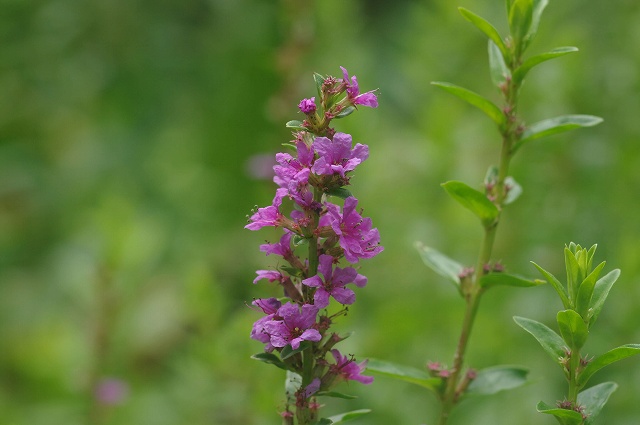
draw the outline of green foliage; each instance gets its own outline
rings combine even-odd
[[[508,51],[501,37],[495,27],[483,18],[468,10],[464,8],[460,7],[459,10],[462,15],[470,22],[490,39],[499,49],[504,57],[508,56]]]
[[[432,84],[443,89],[453,94],[482,111],[500,127],[502,127],[505,123],[505,117],[502,111],[494,103],[482,96],[468,89],[446,82],[432,82]]]
[[[279,368],[284,370],[288,370],[285,364],[275,355],[271,353],[267,353],[263,352],[264,353],[258,353],[250,357],[253,359],[261,361],[268,364],[272,364]]]
[[[474,189],[462,182],[456,181],[450,181],[442,184],[442,186],[449,195],[463,206],[469,210],[481,220],[482,224],[486,227],[493,225],[499,214],[497,207],[488,199],[486,195]]]
[[[538,412],[548,414],[555,416],[562,425],[579,425],[583,424],[582,414],[576,411],[572,410],[555,407],[549,405],[541,401],[538,403],[537,408]]]
[[[528,126],[523,133],[521,138],[514,148],[515,151],[523,145],[531,141],[544,137],[583,127],[589,127],[594,126],[602,122],[602,118],[588,115],[566,115],[541,121]]]
[[[421,242],[416,242],[415,246],[419,253],[424,263],[433,271],[450,281],[458,290],[460,285],[460,275],[465,267],[445,255],[434,249],[425,245]]]
[[[521,327],[532,335],[537,340],[548,355],[557,363],[559,363],[559,359],[565,356],[565,350],[566,344],[560,336],[544,324],[531,319],[515,316],[514,321]]]
[[[464,396],[485,395],[490,395],[517,388],[526,384],[529,370],[523,367],[517,366],[508,366],[503,365],[486,368],[478,371],[475,379],[470,383]]]
[[[635,355],[640,354],[640,344],[628,344],[613,349],[601,355],[596,357],[592,360],[589,363],[578,376],[578,383],[580,387],[584,386],[595,373],[604,367],[618,361]]]
[[[387,361],[375,359],[369,359],[366,370],[388,377],[415,384],[433,391],[438,391],[443,379],[429,376],[425,371],[409,366],[402,365]]]
[[[516,275],[500,272],[493,273],[484,274],[480,279],[480,286],[485,289],[497,286],[526,287],[538,286],[545,283],[545,281],[536,279],[534,280],[529,279]]]
[[[557,313],[557,321],[562,337],[570,349],[576,351],[580,350],[586,341],[589,332],[587,327],[581,316],[575,310],[564,310]]]
[[[326,424],[337,424],[349,421],[358,418],[371,412],[371,409],[360,409],[336,415],[332,416],[327,420],[331,421]]]
[[[596,423],[595,419],[599,414],[611,395],[619,386],[613,382],[605,382],[594,386],[578,394],[578,404],[584,406],[584,414],[588,417],[585,421],[585,425],[591,425]]]

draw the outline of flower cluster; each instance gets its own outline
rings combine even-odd
[[[254,323],[250,338],[264,343],[265,354],[259,357],[301,376],[301,384],[292,401],[297,409],[312,409],[318,403],[308,401],[316,394],[343,380],[355,380],[368,385],[374,378],[361,375],[367,362],[357,363],[353,357],[344,355],[333,347],[344,338],[330,330],[333,320],[347,312],[347,306],[356,302],[354,287],[363,288],[368,280],[353,267],[339,267],[341,258],[352,264],[375,256],[382,251],[379,232],[357,207],[358,201],[346,188],[354,170],[370,156],[368,146],[353,142],[351,135],[335,131],[330,125],[332,120],[352,113],[359,106],[378,107],[375,91],[360,93],[356,77],[350,77],[343,67],[343,78],[315,76],[318,89],[318,106],[315,97],[303,100],[297,105],[306,118],[302,121],[290,121],[287,126],[295,129],[291,153],[277,153],[273,179],[278,187],[271,205],[255,210],[245,228],[255,231],[264,227],[281,227],[284,233],[278,242],[260,245],[260,252],[281,257],[278,269],[258,270],[254,283],[265,281],[280,285],[285,298],[255,299],[252,305],[265,314]],[[293,207],[283,206],[284,200],[290,200]],[[331,315],[332,299],[337,307]]]

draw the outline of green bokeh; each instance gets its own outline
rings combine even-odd
[[[361,109],[337,127],[370,146],[371,157],[356,171],[352,189],[380,232],[385,253],[361,265],[370,282],[338,328],[357,331],[342,347],[360,357],[377,357],[421,367],[427,360],[449,361],[457,336],[463,306],[450,284],[425,268],[412,244],[418,239],[467,264],[474,263],[481,235],[475,219],[448,197],[439,184],[452,179],[479,184],[488,166],[497,161],[498,137],[491,123],[479,112],[429,84],[434,80],[451,81],[497,99],[490,82],[484,37],[457,13],[458,4],[492,20],[503,34],[507,25],[503,1],[358,1],[98,0],[0,1],[0,379],[0,425],[151,424],[277,425],[284,378],[281,370],[248,359],[262,347],[247,337],[257,314],[245,305],[253,298],[277,293],[268,284],[252,285],[255,270],[274,263],[257,250],[260,243],[277,238],[276,231],[251,232],[242,228],[252,208],[270,203],[275,185],[254,175],[262,155],[272,156],[290,137],[283,122],[298,118],[297,101],[314,94],[312,72],[339,74],[340,64],[356,74],[363,89],[379,88],[379,109]],[[522,115],[530,122],[570,112],[597,115],[606,120],[597,127],[558,135],[525,146],[513,162],[512,174],[524,189],[522,197],[506,211],[494,254],[513,272],[538,277],[530,259],[561,277],[564,243],[599,244],[596,260],[623,271],[583,351],[594,355],[624,343],[640,341],[639,301],[640,121],[640,4],[636,0],[550,1],[530,54],[565,45],[579,46],[580,52],[534,68],[522,91]],[[533,409],[540,398],[551,404],[566,390],[559,370],[511,319],[516,314],[552,324],[560,304],[549,286],[527,289],[497,288],[484,297],[467,361],[479,368],[503,362],[531,367],[531,386],[462,406],[451,424],[553,424]],[[362,424],[420,424],[434,421],[436,402],[419,388],[379,376],[370,388],[353,384],[345,391],[359,395],[356,401],[329,401],[327,414],[358,408],[373,408]],[[591,383],[613,380],[621,385],[601,415],[599,423],[636,424],[640,415],[636,394],[640,393],[640,363],[632,358],[598,373]],[[109,409],[92,408],[90,385],[102,377],[117,377],[129,386],[125,403]]]

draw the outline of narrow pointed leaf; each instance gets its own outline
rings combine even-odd
[[[581,316],[575,310],[564,310],[557,313],[557,320],[562,337],[569,348],[576,351],[580,349],[584,344],[588,336],[588,329]]]
[[[361,409],[332,416],[328,418],[331,424],[337,424],[349,421],[360,417],[371,412],[371,409]]]
[[[327,418],[321,418],[321,419],[314,423],[313,425],[332,425],[334,422]]]
[[[526,287],[537,286],[545,283],[545,281],[537,279],[533,280],[516,275],[509,274],[501,272],[495,272],[493,273],[489,273],[481,277],[479,282],[481,287],[486,288],[497,286]]]
[[[334,188],[326,192],[327,195],[334,196],[338,197],[342,199],[345,199],[351,196],[353,196],[351,192],[347,189],[342,187],[338,188]]]
[[[289,128],[297,130],[306,130],[306,128],[302,126],[303,122],[301,121],[296,120],[293,120],[289,121],[285,124],[286,128]]]
[[[351,114],[356,111],[356,108],[353,106],[348,106],[335,116],[336,119],[343,118]]]
[[[503,366],[496,366],[483,369],[477,372],[477,377],[470,383],[465,395],[471,396],[478,395],[489,395],[523,386],[527,381],[528,369],[518,366]]]
[[[588,364],[578,377],[578,386],[584,386],[593,375],[598,371],[608,365],[618,361],[635,355],[640,354],[640,344],[627,344],[613,349],[597,357]]]
[[[525,38],[529,32],[532,24],[533,6],[532,0],[514,0],[509,11],[509,16],[508,16],[510,31],[514,43],[517,44],[523,43],[522,52],[526,47],[526,43]]]
[[[590,326],[593,326],[599,315],[601,310],[612,287],[620,275],[620,269],[615,269],[604,276],[597,281],[593,293],[590,306],[591,315]]]
[[[463,206],[475,214],[482,222],[484,226],[488,226],[492,225],[499,214],[497,207],[482,193],[459,181],[450,181],[442,184],[442,186],[447,192],[451,196]]]
[[[313,73],[313,77],[316,84],[317,92],[318,96],[318,100],[322,99],[322,86],[324,82],[324,78],[321,74],[317,73]]]
[[[511,73],[505,62],[505,60],[501,51],[495,43],[490,39],[488,42],[488,49],[491,79],[495,86],[500,87],[505,84],[506,84],[507,80],[511,78]]]
[[[591,301],[597,280],[599,275],[606,263],[603,261],[586,277],[579,287],[576,299],[576,311],[588,321],[588,311],[591,305]]]
[[[440,378],[436,378],[432,377],[422,370],[408,366],[401,365],[390,362],[374,359],[369,359],[366,369],[368,371],[418,385],[431,390],[436,391],[442,382]]]
[[[541,17],[542,14],[548,3],[548,0],[533,0],[533,10],[531,23],[530,28],[525,41],[526,42],[525,47],[528,46],[535,37],[537,33]]]
[[[579,278],[579,266],[574,254],[573,253],[570,248],[565,247],[564,251],[565,257],[565,265],[567,273],[567,285],[569,298],[573,301],[575,301],[575,296],[577,293],[578,286],[580,282],[578,282]]]
[[[333,391],[322,391],[315,394],[316,396],[320,396],[336,398],[347,399],[355,399],[358,397],[356,396],[350,395],[337,392]]]
[[[533,335],[550,357],[558,364],[560,364],[559,359],[565,355],[565,351],[566,345],[561,337],[551,329],[545,325],[534,320],[522,317],[515,316],[514,321],[526,331]]]
[[[424,263],[435,272],[451,281],[457,289],[459,286],[460,281],[459,276],[465,267],[436,250],[427,246],[420,242],[416,242],[415,246],[419,253]]]
[[[500,35],[495,27],[483,18],[468,10],[462,7],[458,9],[465,19],[466,19],[482,32],[490,39],[494,42],[506,58],[508,53],[507,49]]]
[[[284,360],[300,352],[301,352],[307,348],[312,344],[308,341],[302,341],[300,345],[297,349],[292,349],[291,345],[288,345],[283,348],[280,354],[282,360]]]
[[[502,127],[505,122],[505,117],[501,109],[489,100],[474,92],[465,88],[446,82],[433,82],[431,83],[457,96],[468,103],[476,107],[482,111],[494,121],[498,126]]]
[[[566,294],[566,290],[561,282],[553,275],[535,263],[533,261],[532,263],[540,272],[545,278],[553,287],[556,291],[561,299],[565,309],[569,309],[573,307],[569,299]]]
[[[548,52],[533,56],[525,60],[516,70],[513,74],[513,78],[516,83],[521,83],[529,71],[534,67],[546,61],[572,53],[578,52],[578,48],[571,46],[562,47],[556,48]]]
[[[537,411],[541,413],[550,414],[556,417],[561,424],[566,425],[580,425],[583,423],[582,416],[580,413],[573,410],[566,409],[562,409],[554,406],[551,406],[541,401],[536,407]]]
[[[588,416],[585,422],[585,425],[591,425],[597,423],[594,419],[600,412],[608,400],[610,396],[618,387],[616,383],[612,382],[605,382],[594,386],[578,394],[577,400],[579,404],[585,407],[584,413]]]
[[[287,369],[286,365],[275,355],[271,353],[267,353],[263,352],[264,353],[258,353],[250,357],[253,359],[261,361],[268,364],[272,364],[284,370],[288,370]]]
[[[595,126],[603,121],[600,117],[589,115],[565,115],[545,120],[535,123],[527,127],[514,149],[518,149],[524,144],[537,139],[548,136],[564,132],[578,128]]]

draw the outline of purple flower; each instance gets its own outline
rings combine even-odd
[[[319,309],[315,306],[310,304],[306,304],[302,306],[302,311],[296,304],[288,303],[278,309],[277,315],[283,319],[280,321],[272,321],[265,323],[264,328],[266,332],[270,335],[270,342],[275,347],[284,347],[290,344],[293,349],[298,349],[301,342],[305,340],[318,342],[321,338],[320,333],[311,327],[315,324],[317,314]]]
[[[335,373],[344,380],[354,380],[365,384],[369,384],[373,382],[374,378],[370,376],[364,376],[360,374],[366,369],[367,359],[357,365],[354,360],[342,355],[337,349],[330,350],[337,364],[330,366],[331,371]]]
[[[329,219],[334,232],[339,236],[339,243],[343,250],[346,260],[352,263],[356,263],[361,258],[371,258],[383,251],[383,247],[379,245],[380,239],[379,233],[377,229],[372,227],[372,223],[370,218],[364,218],[355,210],[358,200],[352,196],[345,199],[343,213],[340,215],[340,208],[334,204],[326,203]]]
[[[251,304],[258,306],[267,316],[264,317],[256,321],[253,325],[250,338],[266,344],[265,351],[269,352],[273,351],[274,347],[270,342],[271,336],[265,331],[265,324],[277,319],[277,310],[281,307],[281,303],[275,298],[269,298],[267,299],[257,299]]]
[[[310,167],[314,157],[314,152],[303,140],[297,140],[297,147],[298,157],[296,158],[287,153],[277,153],[276,158],[279,165],[274,166],[275,175],[273,181],[282,188],[286,189],[287,195],[300,205],[307,208],[311,208],[313,203],[313,195],[309,188],[308,182],[310,171]]]
[[[272,244],[262,244],[259,248],[261,252],[265,252],[267,256],[271,254],[279,255],[285,258],[289,257],[294,254],[291,249],[291,240],[293,233],[285,229],[284,235],[283,235],[278,243]]]
[[[306,114],[309,114],[315,112],[317,108],[315,104],[315,97],[313,97],[309,99],[305,99],[301,100],[298,106],[300,110],[301,111]]]
[[[270,283],[276,281],[281,282],[283,278],[283,275],[279,272],[275,270],[257,270],[256,272],[257,276],[253,281],[254,284],[263,279],[267,279]]]
[[[342,304],[353,304],[355,301],[355,293],[350,289],[343,287],[347,284],[354,283],[360,288],[366,285],[367,281],[366,277],[357,273],[354,268],[348,267],[344,269],[337,267],[333,271],[333,257],[329,255],[320,255],[318,271],[324,276],[324,282],[318,274],[302,281],[302,283],[308,286],[317,288],[314,297],[314,305],[320,308],[326,307],[329,303],[329,298],[331,295],[334,299]]]
[[[257,230],[267,226],[278,226],[283,223],[284,216],[279,210],[283,197],[287,195],[287,190],[282,188],[276,189],[276,194],[272,202],[272,205],[267,207],[261,208],[249,218],[250,222],[244,227],[250,230]]]
[[[344,81],[346,88],[347,96],[350,102],[354,105],[361,105],[374,108],[378,107],[378,103],[376,95],[374,94],[375,90],[360,94],[358,83],[355,75],[350,78],[347,71],[344,67],[340,67],[343,73]]]
[[[338,174],[345,178],[345,172],[354,170],[356,166],[368,158],[368,146],[359,143],[351,150],[352,140],[351,135],[339,132],[334,135],[333,140],[323,137],[317,137],[312,146],[319,156],[315,162],[311,169],[315,174],[324,175]]]

